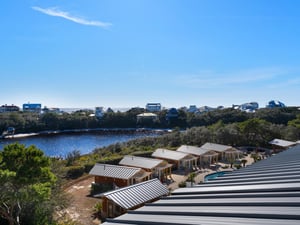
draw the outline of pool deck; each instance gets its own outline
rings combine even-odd
[[[221,167],[217,170],[207,169],[203,169],[196,171],[195,170],[196,175],[195,180],[195,184],[203,183],[204,181],[205,176],[214,173],[224,171],[224,172],[228,171],[229,172],[234,170],[231,168],[224,168],[229,165],[228,164],[218,163],[220,166]],[[173,182],[168,185],[168,187],[170,190],[174,190],[178,188],[179,188],[179,183],[186,181],[188,178],[188,174],[186,174],[180,173],[176,171],[177,172],[172,173],[171,177],[172,175]],[[254,162],[253,158],[249,155],[244,158],[245,159],[247,160],[246,166],[250,165]]]

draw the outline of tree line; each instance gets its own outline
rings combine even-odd
[[[145,109],[139,108],[133,108],[125,112],[106,112],[102,118],[95,117],[92,110],[82,110],[71,113],[46,113],[40,114],[25,112],[16,112],[0,113],[0,131],[4,131],[9,127],[14,127],[17,133],[31,132],[35,132],[51,130],[87,129],[100,128],[138,128],[142,127],[149,128],[166,128],[173,129],[176,127],[183,129],[200,126],[209,126],[221,121],[224,125],[228,124],[245,121],[249,119],[260,119],[273,124],[288,125],[289,122],[297,119],[300,111],[294,107],[287,108],[261,109],[254,113],[248,113],[238,110],[230,108],[217,110],[209,112],[205,112],[200,114],[190,113],[183,109],[178,109],[178,116],[167,119],[167,110],[163,110],[157,113],[158,119],[154,121],[150,120],[137,121],[137,115],[146,111]]]

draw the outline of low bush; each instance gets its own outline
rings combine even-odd
[[[95,164],[96,163],[87,163],[89,164],[85,164],[84,167],[84,171],[85,173],[89,173],[91,169],[92,169]]]
[[[70,179],[75,179],[83,175],[85,171],[85,167],[83,166],[69,166],[71,167],[67,167],[67,170],[66,177]]]
[[[186,187],[186,183],[187,182],[183,181],[178,184],[179,188],[181,188]]]

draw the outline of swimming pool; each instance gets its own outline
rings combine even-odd
[[[222,171],[221,172],[217,172],[210,174],[206,175],[204,178],[204,180],[205,182],[216,178],[220,176],[222,176],[227,172]]]

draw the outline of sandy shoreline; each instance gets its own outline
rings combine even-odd
[[[27,133],[23,133],[13,134],[2,136],[0,136],[0,139],[8,139],[23,138],[35,136],[56,135],[60,134],[83,133],[98,132],[106,134],[111,133],[137,133],[135,132],[144,133],[142,132],[149,133],[164,133],[168,132],[168,130],[160,129],[132,128],[96,128],[94,129],[70,129],[64,130],[46,131]]]
[[[7,135],[1,138],[7,139],[18,138],[23,138],[27,137],[36,136],[40,134],[38,133],[26,133],[22,134],[19,134]]]

